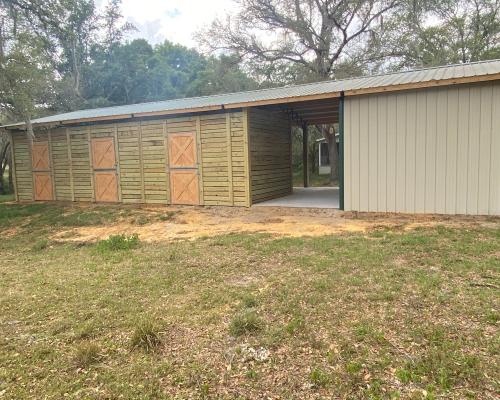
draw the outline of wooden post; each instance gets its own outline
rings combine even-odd
[[[167,198],[166,200],[167,204],[171,204],[171,197],[170,178],[169,159],[168,138],[167,122],[166,118],[163,122],[163,138],[164,142],[165,160],[166,183],[167,187]]]
[[[252,185],[251,162],[251,147],[249,125],[249,112],[247,107],[243,111],[243,132],[244,154],[244,164],[246,181],[247,201],[247,207],[250,207],[252,204]]]
[[[141,199],[142,203],[145,203],[145,193],[144,172],[143,156],[142,139],[142,123],[140,120],[139,123],[138,139],[139,157],[139,163],[140,175],[141,195]]]
[[[90,124],[87,128],[87,137],[89,153],[89,170],[90,174],[91,192],[91,202],[96,202],[95,189],[94,177],[93,158],[92,148],[91,133],[91,129]]]
[[[116,123],[114,126],[114,130],[113,134],[114,140],[115,160],[116,166],[115,171],[117,182],[118,200],[121,204],[122,200],[121,176],[120,165],[119,143],[118,141],[118,126]]]
[[[199,179],[198,178],[199,192],[199,205],[204,205],[204,197],[203,174],[203,164],[201,140],[201,117],[198,115],[195,120],[196,128],[196,149],[198,173]]]
[[[70,185],[71,195],[71,201],[74,202],[75,200],[74,186],[73,167],[72,157],[71,146],[71,140],[69,130],[69,128],[66,128],[66,134],[67,150],[67,154],[68,160]]]
[[[226,123],[227,145],[228,169],[228,192],[230,205],[234,205],[233,181],[232,155],[232,146],[231,123],[231,113],[226,113]]]
[[[303,143],[303,182],[304,188],[309,187],[308,158],[308,128],[306,123],[302,123]]]
[[[9,136],[11,155],[12,172],[14,191],[16,202],[19,202],[19,195],[17,187],[17,179],[15,153],[13,136],[13,132],[9,132],[8,134]]]
[[[52,183],[52,196],[53,200],[57,200],[56,190],[56,186],[54,172],[53,160],[52,147],[52,131],[50,127],[47,131],[48,143],[49,161],[50,175]]]

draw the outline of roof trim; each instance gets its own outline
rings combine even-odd
[[[346,90],[344,93],[345,96],[355,96],[359,95],[370,94],[408,90],[446,86],[451,86],[461,84],[486,82],[489,81],[500,80],[500,73],[484,75],[479,75],[467,77],[444,79],[402,84],[384,86],[368,88]]]

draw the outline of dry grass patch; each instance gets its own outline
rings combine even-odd
[[[49,239],[63,227],[54,221],[64,217],[69,225],[97,219],[86,214],[97,212],[103,221],[126,212],[135,219],[137,210],[117,207],[78,210],[47,206],[30,208],[0,205],[0,221],[15,221],[18,231],[0,241],[0,330],[0,392],[5,399],[37,398],[145,398],[149,399],[206,398],[373,399],[494,398],[499,391],[498,354],[499,332],[500,224],[494,220],[486,225],[460,222],[460,227],[438,224],[410,229],[386,226],[381,218],[374,220],[378,229],[315,237],[276,237],[266,234],[234,234],[165,243],[141,241],[136,245],[121,247],[129,233],[102,252],[97,243],[60,243]],[[153,209],[150,222],[138,221],[134,226],[144,229],[160,222]],[[170,215],[168,223],[178,218]]]

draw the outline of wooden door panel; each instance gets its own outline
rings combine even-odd
[[[169,134],[168,139],[169,158],[170,168],[177,168],[196,167],[196,146],[195,133],[180,133],[176,134]]]
[[[171,190],[171,194],[172,204],[197,205],[199,204],[199,194],[198,175],[196,170],[170,170]]]
[[[117,176],[115,171],[101,172],[95,171],[94,179],[95,187],[95,200],[98,202],[118,202]]]
[[[114,142],[113,138],[110,137],[106,138],[96,138],[91,141],[92,145],[92,149],[93,169],[114,169],[116,166],[116,160]]]
[[[49,172],[34,172],[34,199],[38,201],[46,201],[53,200],[53,191],[52,180],[51,176]]]
[[[49,153],[48,142],[37,142],[32,144],[32,170],[49,170],[50,166]]]

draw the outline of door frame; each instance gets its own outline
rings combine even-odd
[[[198,129],[194,128],[192,131],[180,132],[167,132],[167,136],[166,140],[167,144],[167,152],[170,192],[170,203],[173,205],[202,205],[200,187],[202,183],[200,177],[200,169],[201,149],[198,143]],[[197,180],[197,201],[194,203],[176,202],[174,196],[173,174],[174,176],[176,171],[193,171]],[[171,143],[172,138],[177,136],[178,137],[191,137],[193,141],[194,160],[192,165],[186,166],[187,165],[179,166],[172,165],[172,147]]]
[[[31,167],[32,179],[33,201],[51,201],[55,200],[54,179],[52,171],[52,161],[50,145],[50,140],[46,140],[36,141],[31,142],[30,149]],[[47,175],[50,180],[50,199],[37,199],[36,184],[36,175]],[[33,161],[33,148],[38,145],[42,145],[46,146],[47,150],[47,168],[36,168]]]
[[[119,203],[121,200],[120,192],[118,158],[119,155],[117,149],[117,138],[114,134],[113,136],[91,137],[90,140],[90,153],[89,155],[90,159],[90,163],[92,171],[92,175],[94,195],[94,201],[97,203]],[[96,174],[99,174],[100,172],[105,173],[114,173],[115,177],[116,191],[116,200],[112,201],[104,201],[98,200],[97,196],[96,185]],[[93,143],[104,140],[112,140],[112,148],[114,155],[114,163],[113,167],[105,168],[99,168],[94,165],[94,148]]]

